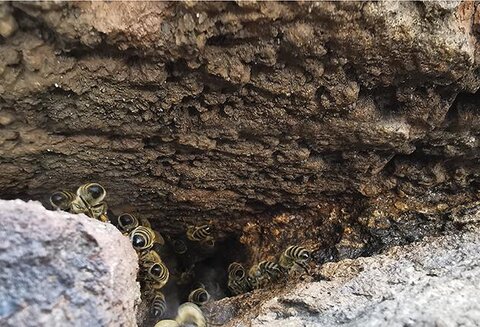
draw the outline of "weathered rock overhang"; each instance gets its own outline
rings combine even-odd
[[[38,199],[47,205],[50,192],[58,188],[72,189],[86,181],[96,181],[107,187],[109,205],[116,212],[131,211],[150,219],[161,230],[181,232],[184,221],[210,221],[221,231],[219,238],[234,236],[247,245],[254,245],[270,255],[294,239],[319,250],[317,261],[367,254],[385,246],[405,243],[445,231],[445,222],[431,217],[444,217],[458,205],[477,199],[479,119],[478,36],[479,17],[474,2],[417,3],[396,2],[214,3],[110,3],[102,2],[1,4],[1,13],[5,18],[0,47],[0,198]]]

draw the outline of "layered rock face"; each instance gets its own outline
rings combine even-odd
[[[151,220],[153,226],[167,236],[184,233],[186,223],[210,223],[219,245],[212,256],[248,264],[276,257],[287,245],[300,244],[312,250],[316,264],[374,254],[388,248],[446,234],[456,235],[477,221],[471,213],[477,211],[479,179],[480,88],[478,43],[480,22],[478,4],[472,1],[412,2],[334,2],[264,3],[240,2],[133,2],[1,3],[0,13],[0,198],[36,199],[48,206],[48,196],[54,189],[70,189],[89,181],[99,182],[107,189],[109,205],[115,213],[130,212]],[[354,308],[345,306],[348,318]],[[460,294],[471,294],[459,288]]]
[[[0,200],[0,326],[136,326],[135,313],[140,300],[140,288],[136,281],[138,265],[137,256],[130,243],[113,225],[105,224],[82,215],[48,211],[37,202],[9,201]]]

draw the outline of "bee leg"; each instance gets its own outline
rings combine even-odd
[[[307,275],[311,275],[308,264],[307,263],[299,262],[295,262],[290,271],[290,272],[294,272],[294,275],[298,275],[296,274],[299,273],[299,277],[301,277],[306,274]]]
[[[99,217],[99,220],[106,223],[109,222],[109,219],[107,215],[103,214],[102,213]]]

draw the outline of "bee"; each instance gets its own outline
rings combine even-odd
[[[258,269],[258,265],[255,265],[250,268],[247,278],[248,285],[253,289],[257,289],[266,286],[267,282],[268,282],[261,274]]]
[[[64,211],[71,212],[72,208],[72,204],[75,200],[77,195],[73,193],[68,191],[55,191],[51,196],[50,198],[50,202],[53,207],[53,208],[58,209]]]
[[[164,243],[163,237],[161,235],[150,228],[145,226],[138,226],[130,232],[129,236],[132,244],[135,250],[140,252],[141,251],[145,251],[149,250],[153,247],[154,243],[158,243],[163,245]]]
[[[247,284],[249,288],[249,289],[254,290],[261,288],[261,286],[260,281],[256,278],[251,276],[247,276],[246,281],[247,279]],[[239,293],[237,294],[242,294],[243,292]],[[236,293],[235,295],[237,295]]]
[[[176,283],[178,285],[184,285],[189,284],[194,277],[195,277],[195,273],[194,270],[195,266],[193,263],[193,265],[189,267],[190,268],[184,266],[176,269],[177,280]]]
[[[188,297],[188,301],[193,303],[199,306],[201,306],[208,302],[209,298],[210,300],[210,295],[205,288],[204,284],[199,284],[196,288],[191,291]]]
[[[72,203],[72,212],[77,213],[84,213],[90,217],[100,220],[104,222],[109,222],[108,218],[106,214],[108,208],[106,202],[103,201],[106,195],[106,191],[100,184],[96,183],[89,183],[82,185],[78,188],[76,193],[77,195],[75,199]]]
[[[145,281],[149,282],[149,286],[151,289],[158,290],[162,288],[168,281],[170,276],[169,270],[161,259],[160,255],[154,250],[150,250],[145,252],[140,255],[140,265],[144,279]]]
[[[245,279],[244,281],[232,280],[228,280],[228,282],[227,286],[230,291],[232,294],[233,295],[237,295],[245,293],[248,291],[248,285],[249,287],[247,280]]]
[[[147,263],[151,262],[155,263],[156,262],[162,261],[160,255],[154,250],[149,250],[147,251],[141,252],[139,256],[140,266],[142,266]]]
[[[97,183],[87,183],[85,184],[80,186],[77,190],[77,195],[82,198],[83,201],[87,204],[91,206],[97,205],[105,199],[106,193],[105,189],[99,184]]]
[[[179,306],[177,315],[174,321],[169,319],[160,321],[153,327],[179,327],[184,326],[193,325],[197,327],[206,327],[207,325],[206,320],[202,312],[198,306],[190,302],[186,302]]]
[[[199,242],[210,246],[214,246],[214,239],[211,235],[211,228],[209,225],[205,224],[206,225],[196,226],[191,225],[187,227],[187,232],[186,232],[188,240]]]
[[[233,295],[237,295],[248,292],[250,289],[250,284],[247,278],[245,268],[240,263],[234,262],[229,265],[228,270],[228,282],[227,286]]]
[[[166,312],[167,306],[164,294],[159,291],[158,291],[153,294],[155,294],[152,301],[152,308],[154,316],[159,317],[163,316]]]
[[[181,326],[176,320],[168,319],[163,319],[156,323],[154,327],[181,327]]]
[[[281,268],[280,267],[277,263],[269,261],[263,261],[258,264],[260,271],[264,274],[268,275],[268,278],[272,281],[274,281],[278,279],[282,274]]]
[[[180,240],[173,240],[172,244],[174,252],[177,254],[181,255],[186,253],[188,249],[187,246],[184,241]]]
[[[281,255],[278,262],[279,266],[290,273],[296,271],[297,271],[301,268],[308,273],[308,262],[311,256],[310,252],[306,248],[299,246],[289,246]]]
[[[246,277],[246,273],[245,269],[242,264],[235,262],[234,262],[230,264],[228,268],[228,275],[229,279],[236,280],[242,280]]]
[[[206,327],[206,320],[200,308],[195,304],[190,302],[186,302],[179,306],[177,316],[175,320],[181,325],[185,325],[192,324],[198,327]]]
[[[145,227],[151,228],[151,226],[147,219],[140,219],[142,220],[137,219],[134,215],[126,213],[122,213],[118,218],[118,229],[123,233],[128,233],[137,227],[141,225]]]
[[[153,281],[152,288],[157,289],[157,290],[161,288],[168,282],[170,274],[168,269],[162,261],[152,263],[148,263],[144,266],[146,271],[145,276],[146,281]]]

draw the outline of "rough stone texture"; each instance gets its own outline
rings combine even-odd
[[[139,287],[136,282],[137,264],[137,256],[127,239],[118,232],[114,226],[91,219],[83,215],[72,215],[67,213],[48,211],[37,202],[9,201],[0,200],[0,326],[136,326],[135,309],[139,300]]]
[[[219,239],[240,241],[245,244],[250,262],[270,257],[290,243],[301,243],[313,248],[317,263],[371,254],[394,245],[405,244],[454,229],[462,224],[447,224],[450,211],[463,204],[479,201],[479,145],[480,121],[478,88],[480,11],[475,1],[422,2],[261,2],[125,2],[1,3],[0,55],[0,198],[35,199],[47,203],[48,194],[56,188],[73,188],[86,181],[102,182],[109,192],[108,201],[115,212],[130,211],[151,219],[154,226],[163,232],[181,232],[185,221],[211,221]]]
[[[386,326],[476,326],[480,325],[480,300],[478,296],[480,289],[480,230],[476,229],[459,235],[427,239],[421,242],[402,247],[395,247],[383,254],[367,258],[348,259],[335,263],[325,264],[317,273],[316,277],[323,280],[291,286],[290,291],[283,290],[281,294],[251,309],[250,313],[230,323],[226,326],[283,326],[287,327],[308,326]],[[267,290],[266,294],[256,293],[248,297],[227,299],[215,304],[219,308],[211,317],[220,323],[235,311],[235,302],[256,302],[259,297],[269,295]]]

